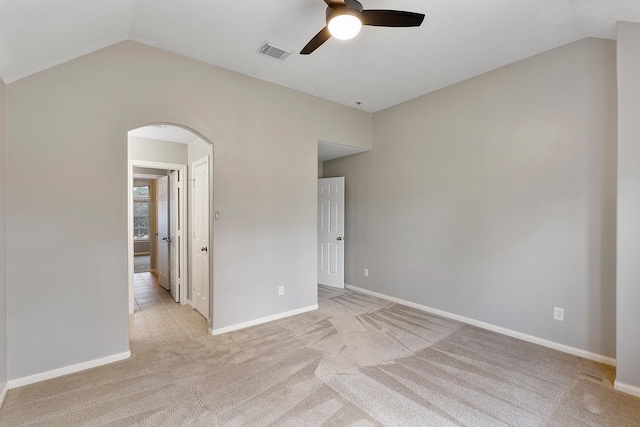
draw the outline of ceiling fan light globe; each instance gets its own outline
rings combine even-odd
[[[359,18],[351,14],[345,14],[340,14],[335,16],[329,21],[328,26],[329,31],[333,37],[342,40],[347,40],[356,36],[361,31],[362,24]]]

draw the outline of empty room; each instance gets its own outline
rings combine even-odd
[[[640,426],[640,3],[626,0],[421,1],[417,0],[296,0],[225,2],[180,2],[173,0],[0,1],[0,425],[129,426],[137,425],[370,426]]]

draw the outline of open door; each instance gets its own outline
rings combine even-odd
[[[193,200],[193,214],[192,263],[193,300],[194,308],[201,313],[208,321],[209,317],[209,290],[210,286],[209,267],[210,262],[209,247],[209,161],[208,156],[197,161],[192,164],[193,182],[194,195]]]
[[[169,260],[170,266],[169,279],[170,292],[175,302],[180,302],[180,295],[181,277],[179,257],[181,241],[180,224],[181,216],[179,199],[181,183],[180,180],[180,173],[174,170],[169,176]]]
[[[318,283],[339,288],[344,288],[344,216],[345,198],[344,193],[345,177],[327,178],[318,180],[318,244],[317,277]]]
[[[169,218],[168,195],[168,179],[166,176],[157,180],[157,191],[158,197],[157,210],[158,223],[157,251],[157,263],[158,281],[161,287],[170,290],[170,279],[169,274],[170,270],[169,257],[169,245],[171,240],[169,233]]]

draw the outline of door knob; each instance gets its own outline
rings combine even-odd
[[[205,245],[205,247],[203,247],[202,246],[201,251],[206,252],[208,251],[208,249]]]
[[[341,237],[337,237],[338,242],[339,241],[343,240],[343,238]]]

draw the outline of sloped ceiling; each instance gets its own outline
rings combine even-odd
[[[391,28],[365,27],[355,39],[347,41],[330,40],[309,56],[297,55],[300,50],[325,24],[325,4],[323,0],[238,0],[232,1],[188,0],[0,0],[0,77],[8,83],[125,39],[137,41],[353,107],[374,112],[536,54],[585,37],[615,38],[617,20],[640,21],[640,0],[361,0],[365,9],[397,9],[425,13],[425,21],[420,28]],[[292,54],[283,62],[255,53],[265,40],[292,50]]]

